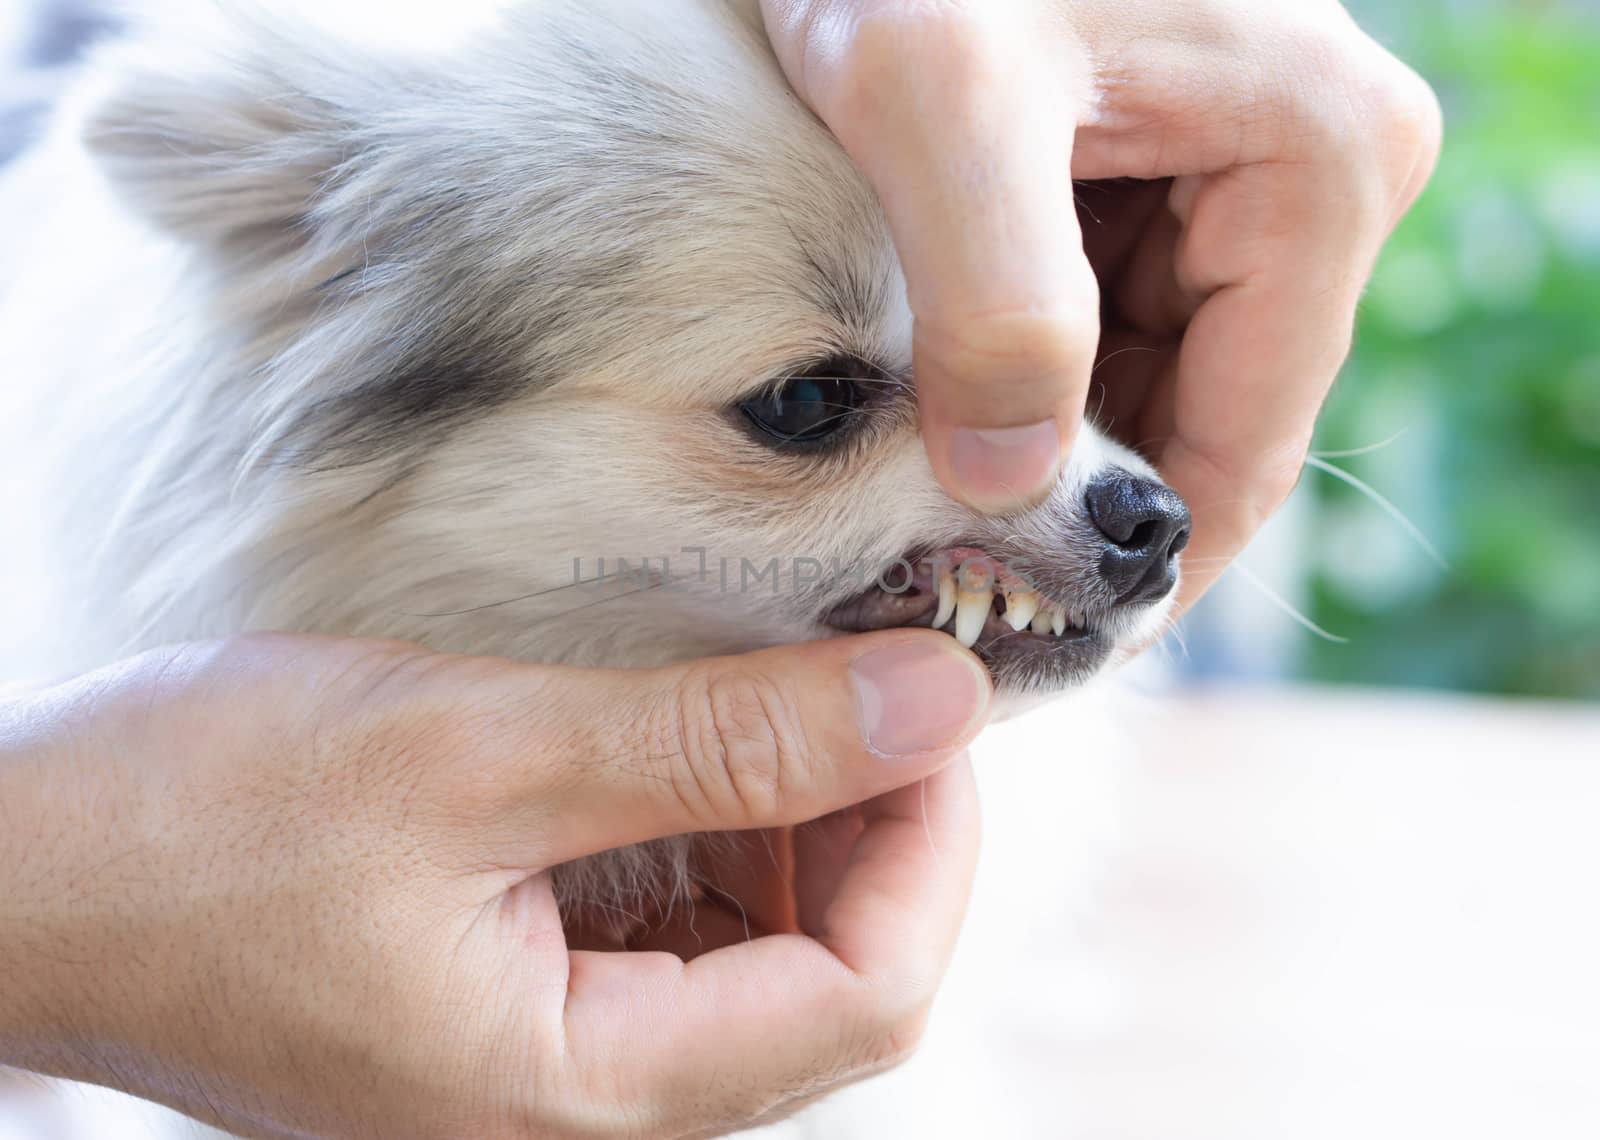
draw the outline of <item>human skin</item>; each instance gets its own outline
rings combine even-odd
[[[916,1041],[963,915],[979,834],[971,775],[961,752],[985,721],[991,689],[981,663],[933,631],[900,631],[642,672],[567,669],[437,655],[403,644],[274,635],[159,651],[0,709],[0,1063],[113,1086],[251,1136],[544,1138],[706,1136],[781,1115],[825,1091],[895,1063]],[[603,953],[571,945],[551,892],[550,867],[588,853],[667,834],[783,827],[786,857],[761,886],[768,900],[778,876],[787,902],[746,927],[706,904],[680,950]]]
[[[976,810],[962,749],[983,722],[989,692],[980,667],[942,635],[902,631],[648,673],[588,672],[446,657],[392,644],[272,636],[160,651],[0,709],[0,1062],[117,1086],[253,1136],[705,1136],[775,1116],[904,1056],[916,1039],[960,922],[976,848]],[[1428,88],[1324,0],[985,2],[978,0],[763,0],[769,31],[791,81],[879,189],[907,276],[916,325],[915,365],[929,457],[943,485],[979,509],[998,512],[1041,495],[1071,444],[1092,389],[1123,438],[1146,447],[1195,513],[1184,600],[1196,598],[1295,484],[1320,404],[1347,352],[1356,303],[1381,243],[1425,184],[1439,150],[1439,110]],[[660,951],[605,955],[577,948],[555,913],[548,868],[601,848],[672,833],[786,828],[822,817],[792,832],[782,865],[753,889],[755,932],[708,912],[694,931],[667,930]],[[1145,181],[1082,188],[1073,179]]]
[[[1382,244],[1425,185],[1439,154],[1442,118],[1428,85],[1362,32],[1334,0],[762,0],[768,31],[791,84],[837,137],[880,194],[903,266],[916,322],[914,360],[927,452],[942,485],[972,506],[995,513],[1043,497],[1090,404],[1122,438],[1146,451],[1194,512],[1182,601],[1191,605],[1296,485],[1320,407],[1349,349],[1356,306]],[[1073,180],[1145,180],[1075,187]]]

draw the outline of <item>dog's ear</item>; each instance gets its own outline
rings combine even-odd
[[[308,234],[315,205],[350,145],[345,84],[359,63],[307,59],[306,49],[265,18],[241,23],[235,10],[225,25],[218,16],[178,32],[166,26],[111,48],[100,57],[101,84],[87,92],[82,131],[85,144],[121,199],[137,214],[177,237],[224,243],[242,238],[295,242]]]

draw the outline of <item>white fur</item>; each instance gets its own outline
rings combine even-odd
[[[836,351],[855,353],[909,382],[911,317],[877,202],[829,136],[786,88],[746,0],[532,0],[473,6],[474,19],[505,6],[488,31],[426,37],[429,48],[347,39],[252,4],[191,5],[95,58],[44,146],[0,184],[9,225],[0,241],[0,487],[8,491],[17,607],[3,659],[7,674],[47,677],[84,669],[150,645],[265,628],[403,637],[442,649],[575,664],[648,665],[827,636],[818,618],[852,590],[800,589],[796,561],[879,565],[915,547],[1002,538],[1090,572],[1092,550],[1077,547],[1086,481],[1109,464],[1152,475],[1140,458],[1091,431],[1079,445],[1052,501],[1003,521],[976,517],[937,488],[922,451],[907,387],[857,446],[828,458],[780,456],[743,432],[726,410],[774,377]],[[600,905],[630,911],[685,876],[681,843],[589,866],[578,888]],[[600,594],[574,586],[574,566],[671,557],[673,582]],[[455,399],[440,377],[494,375],[481,402],[445,414],[428,401]],[[414,369],[424,387],[409,418],[385,419],[386,384]],[[775,588],[722,590],[719,570],[776,561]],[[1157,607],[1113,620],[1130,648],[1165,617]],[[683,580],[699,563],[687,546],[709,551],[709,580]]]

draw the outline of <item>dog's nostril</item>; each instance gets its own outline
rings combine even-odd
[[[1146,521],[1135,527],[1128,541],[1118,544],[1125,549],[1144,549],[1153,545],[1156,540],[1156,533],[1159,525],[1152,521]]]
[[[1176,580],[1175,559],[1188,543],[1191,526],[1190,513],[1180,496],[1163,484],[1119,469],[1107,473],[1093,482],[1086,492],[1085,503],[1089,516],[1107,542],[1099,567],[1101,575],[1116,592],[1118,604],[1154,601],[1168,594]]]

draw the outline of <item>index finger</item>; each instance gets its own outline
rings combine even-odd
[[[1089,68],[1065,75],[1014,6],[950,2],[769,3],[768,22],[788,74],[879,193],[905,274],[915,325],[914,357],[924,436],[933,470],[947,490],[976,509],[998,513],[1030,504],[1048,492],[1081,422],[1099,334],[1099,287],[1085,255],[1073,200],[1071,153],[1078,109],[1089,100]]]
[[[928,1005],[954,948],[977,857],[979,825],[977,799],[970,764],[963,759],[919,785],[890,794],[866,807],[867,823],[815,939],[793,934],[766,937],[716,950],[685,963],[668,954],[572,953],[565,1009],[565,1054],[579,1080],[596,1058],[627,1057],[632,1105],[617,1104],[624,1114],[636,1110],[664,1131],[681,1122],[655,1117],[688,1104],[740,1123],[780,1107],[782,1102],[885,1067],[902,1057],[919,1033]]]
[[[1186,553],[1182,605],[1188,606],[1202,594],[1291,492],[1304,466],[1319,410],[1350,350],[1361,293],[1383,241],[1422,189],[1436,154],[1425,110],[1420,112],[1416,147],[1391,144],[1387,170],[1364,154],[1306,162],[1262,163],[1215,178],[1182,180],[1174,189],[1174,207],[1187,218],[1192,248],[1209,252],[1192,257],[1193,290],[1200,300],[1176,359],[1170,362],[1140,428],[1144,439],[1164,441],[1157,467],[1188,503],[1194,519],[1193,541]]]

